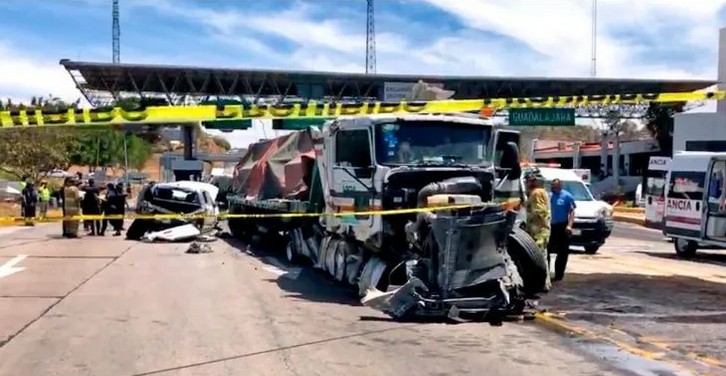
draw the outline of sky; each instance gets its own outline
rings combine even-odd
[[[365,68],[366,1],[362,0],[270,1],[200,0],[121,0],[121,61],[125,63],[145,63],[237,68],[252,68],[363,72]],[[591,0],[376,0],[376,23],[377,71],[381,73],[499,76],[551,76],[586,77],[591,74]],[[599,0],[597,24],[597,77],[684,79],[695,78],[716,79],[718,29],[726,25],[726,0]],[[0,97],[26,102],[30,96],[52,94],[71,101],[81,96],[70,77],[58,63],[60,59],[111,62],[111,0],[0,0]],[[271,133],[258,125],[251,131],[225,134],[236,148]]]

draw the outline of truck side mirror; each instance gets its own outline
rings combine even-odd
[[[502,168],[509,170],[508,179],[519,179],[521,175],[521,171],[519,151],[517,144],[514,142],[507,142],[503,149],[502,156],[501,155],[499,166]]]

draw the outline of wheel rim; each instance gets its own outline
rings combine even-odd
[[[289,242],[286,248],[286,254],[288,261],[293,261],[293,255],[292,246]]]

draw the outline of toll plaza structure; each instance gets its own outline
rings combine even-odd
[[[160,99],[171,105],[195,104],[216,99],[233,99],[255,103],[272,100],[278,103],[289,101],[324,101],[365,100],[398,101],[420,80],[432,85],[456,92],[451,99],[462,99],[584,95],[650,93],[672,92],[676,93],[700,90],[716,84],[714,80],[680,80],[526,77],[440,76],[431,75],[421,76],[382,74],[345,73],[248,69],[231,69],[139,64],[86,62],[64,59],[59,62],[69,73],[76,86],[93,107],[107,105],[120,98],[131,96]]]
[[[67,71],[77,87],[92,106],[107,106],[122,98],[135,97],[154,105],[195,105],[206,103],[278,104],[314,101],[335,102],[358,101],[401,101],[417,82],[422,81],[429,85],[454,92],[451,99],[506,98],[649,93],[686,93],[707,88],[717,84],[712,80],[677,80],[643,79],[520,77],[445,76],[428,75],[424,76],[405,75],[238,69],[139,64],[87,62],[63,59],[59,62]],[[577,107],[576,117],[593,118],[605,118],[614,105]],[[615,104],[622,117],[635,118],[643,116],[649,104]],[[191,144],[194,136],[192,127],[182,127],[185,147],[184,159],[193,159]],[[248,129],[250,121],[240,121],[217,130]],[[273,121],[273,129],[287,129],[277,123]],[[491,116],[500,116],[508,110],[498,110]],[[316,119],[300,119],[293,122],[300,123]],[[218,124],[204,124],[208,128],[215,128]]]

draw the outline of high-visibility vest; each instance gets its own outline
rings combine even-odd
[[[51,194],[49,189],[47,188],[41,188],[39,191],[40,201],[43,202],[49,202],[50,200]]]

